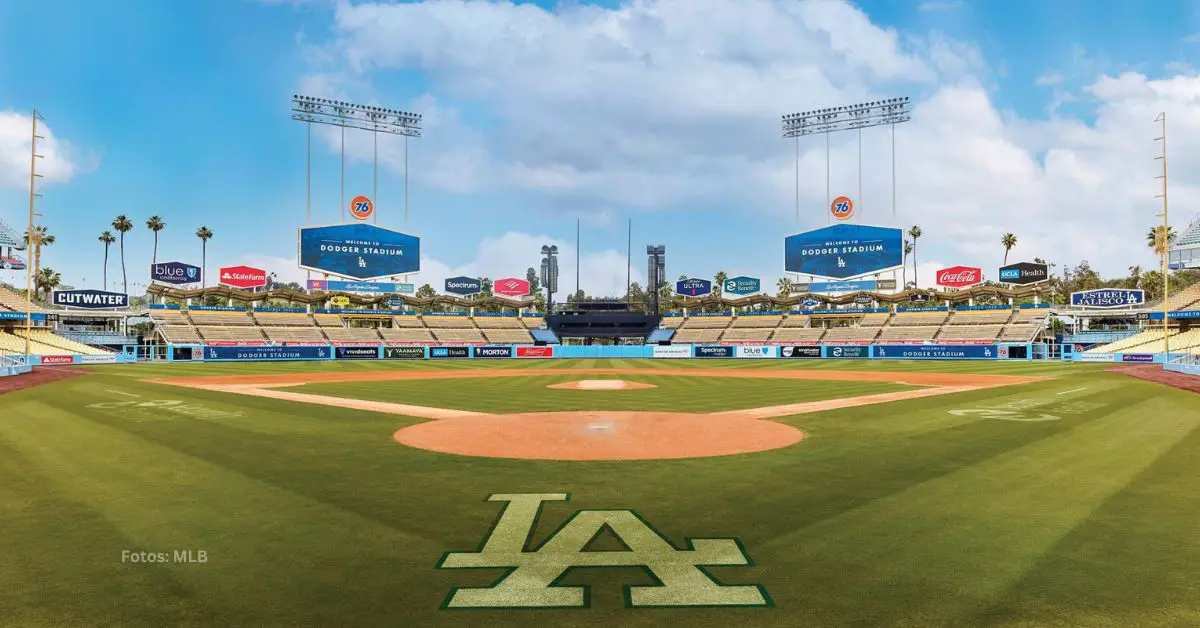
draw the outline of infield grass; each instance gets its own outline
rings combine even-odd
[[[1200,626],[1200,396],[1086,366],[1046,363],[608,360],[504,362],[316,363],[102,367],[80,377],[0,397],[0,626],[669,626]],[[478,395],[471,409],[494,408],[497,391],[508,392],[512,410],[533,410],[549,392],[544,385],[579,367],[645,368],[647,374],[620,377],[664,385],[652,391],[687,405],[711,389],[717,409],[754,380],[673,379],[652,373],[657,368],[798,368],[944,371],[1053,376],[1042,382],[782,418],[806,432],[805,441],[786,449],[720,458],[629,462],[551,462],[467,458],[405,448],[392,440],[393,432],[417,419],[144,383],[143,378],[244,373],[486,367],[548,369],[549,375],[491,380],[403,382],[405,402],[434,397],[445,384],[444,407]],[[441,570],[434,567],[444,551],[474,551],[496,519],[499,507],[488,494],[569,491],[571,500],[547,505],[532,537],[537,544],[578,508],[634,509],[680,548],[686,537],[737,537],[756,565],[709,569],[724,584],[762,583],[776,604],[766,609],[626,609],[620,586],[654,583],[641,569],[574,569],[561,583],[591,586],[591,608],[585,610],[456,612],[438,609],[453,586],[488,586],[503,570]],[[121,551],[204,550],[206,563],[129,563]],[[1009,408],[1013,418],[1053,415],[1057,420],[1013,422],[962,410]],[[577,392],[598,404],[642,391]],[[789,382],[816,396],[831,382]],[[771,391],[755,390],[753,406]]]

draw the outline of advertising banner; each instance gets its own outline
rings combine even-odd
[[[854,203],[848,196],[840,196],[831,201],[830,211],[832,216],[836,219],[841,221],[850,219],[854,212]]]
[[[821,346],[782,346],[780,349],[780,356],[784,358],[821,358]]]
[[[735,347],[735,357],[740,358],[773,358],[777,356],[777,346],[765,346],[739,345]]]
[[[45,365],[57,365],[74,364],[74,356],[66,355],[44,355],[40,357],[40,364]]]
[[[1152,363],[1154,360],[1154,354],[1121,354],[1121,361],[1124,362]]]
[[[554,347],[548,346],[520,346],[516,348],[515,358],[550,358],[554,357]]]
[[[81,363],[86,364],[117,363],[117,358],[116,354],[107,354],[105,355],[81,355]]]
[[[429,358],[464,358],[469,357],[469,347],[429,347]]]
[[[993,345],[878,345],[875,349],[875,357],[887,359],[994,359],[998,357],[997,347]]]
[[[364,195],[358,195],[351,200],[349,210],[352,217],[358,220],[365,220],[374,214],[375,208],[374,202],[368,197]]]
[[[483,346],[474,348],[474,357],[479,358],[512,358],[512,346]]]
[[[425,348],[418,346],[397,346],[395,347],[389,346],[384,348],[384,359],[423,359],[425,355]]]
[[[902,263],[903,233],[902,229],[850,224],[837,224],[785,237],[785,269],[789,272],[839,279],[848,279],[900,267]]]
[[[1076,353],[1079,357],[1079,361],[1086,362],[1111,362],[1115,361],[1115,355],[1110,353]]]
[[[335,354],[337,359],[379,359],[379,354],[378,347],[342,347],[340,346],[335,348]]]
[[[829,345],[824,347],[826,357],[841,359],[864,359],[870,357],[869,350],[869,346],[857,345]]]
[[[808,292],[819,293],[836,293],[866,291],[873,291],[879,289],[878,282],[873,280],[861,280],[857,281],[829,282],[813,282],[808,284]]]
[[[692,349],[691,345],[654,345],[652,348],[652,358],[688,358],[692,357]]]
[[[862,305],[869,305],[873,303],[873,297],[869,295],[857,295],[854,300],[855,304]]]
[[[366,282],[335,280],[307,280],[307,287],[309,291],[319,291],[361,293],[386,293],[413,294],[415,290],[415,284],[409,283],[379,282]]]
[[[963,288],[973,286],[983,282],[983,273],[982,268],[977,267],[959,266],[954,266],[938,271],[936,275],[936,284],[940,286],[958,288]]]
[[[733,346],[702,346],[698,345],[694,347],[694,357],[699,358],[732,358],[735,354]]]
[[[800,303],[803,308],[810,309],[820,306],[823,302],[819,299],[815,297],[808,297],[804,299]]]
[[[723,284],[722,289],[724,294],[736,296],[741,296],[755,294],[761,292],[761,279],[741,276],[740,276],[735,278],[727,279]]]
[[[368,280],[418,272],[420,268],[420,239],[411,235],[365,223],[299,228],[299,267],[351,279]]]
[[[505,278],[498,279],[493,283],[492,290],[493,294],[497,296],[516,297],[522,297],[530,294],[530,281],[520,278]]]
[[[461,276],[445,279],[444,292],[463,296],[467,296],[477,294],[482,291],[482,284],[480,279]]]
[[[682,280],[676,282],[676,293],[681,295],[692,296],[702,296],[711,294],[712,290],[712,284],[710,280],[690,278]]]
[[[926,293],[915,293],[910,296],[909,301],[916,304],[928,303],[931,299],[930,295]]]
[[[151,265],[151,280],[176,285],[182,285],[201,282],[202,278],[202,268],[177,261],[172,262],[157,263]]]
[[[237,288],[252,288],[265,286],[267,283],[268,276],[265,270],[246,266],[233,266],[219,268],[219,284]]]
[[[998,278],[1000,282],[1018,285],[1026,285],[1039,283],[1049,280],[1048,266],[1045,264],[1021,262],[999,268]]]
[[[54,305],[90,309],[110,309],[128,307],[128,296],[124,294],[97,290],[57,290],[52,293],[52,301]]]
[[[292,347],[267,346],[255,347],[229,347],[207,346],[204,351],[204,360],[213,360],[259,361],[272,360],[303,360],[328,359],[332,357],[332,349],[326,346]]]
[[[1071,306],[1095,308],[1114,308],[1141,305],[1145,303],[1144,291],[1139,289],[1094,289],[1070,293],[1070,300]]]

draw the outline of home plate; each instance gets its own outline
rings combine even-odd
[[[649,384],[616,379],[605,379],[603,380],[584,380],[548,385],[547,388],[554,389],[602,391],[645,389],[657,388],[657,386]]]

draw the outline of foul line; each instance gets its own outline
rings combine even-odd
[[[1085,386],[1084,388],[1080,388],[1056,393],[1058,395],[1068,394],[1070,393],[1082,391],[1087,389]]]
[[[132,397],[141,397],[138,395],[134,394],[116,390],[109,389],[105,389],[106,392]]]

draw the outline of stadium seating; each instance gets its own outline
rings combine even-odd
[[[264,327],[299,326],[315,326],[315,322],[307,313],[277,312],[254,312],[253,317],[258,324]]]
[[[0,332],[0,351],[9,353],[20,354],[24,353],[26,349],[26,342],[24,338],[5,332]],[[31,354],[46,355],[63,355],[71,353],[59,348],[39,343],[31,340],[29,343],[29,350]]]
[[[685,327],[677,331],[672,342],[681,343],[717,343],[724,329],[696,329]]]
[[[790,314],[785,318],[784,318],[780,326],[785,328],[792,327],[809,327],[811,322],[811,317],[807,315],[794,314]]]
[[[896,341],[931,341],[938,332],[940,328],[936,326],[928,325],[910,325],[897,327],[893,326],[882,329],[879,338],[879,342]]]
[[[469,328],[473,329],[476,327],[471,317],[461,316],[423,316],[422,319],[429,328],[434,329],[456,329]]]
[[[447,343],[459,343],[482,344],[486,341],[480,330],[473,328],[435,328],[431,327],[430,331],[438,342]],[[469,319],[463,319],[469,321]]]
[[[343,319],[339,316],[335,314],[317,313],[313,315],[313,320],[318,326],[323,328],[328,327],[344,327]]]
[[[952,326],[963,325],[1003,324],[1008,322],[1012,315],[1012,310],[1008,309],[1002,310],[978,310],[956,311],[949,320],[948,324]]]
[[[949,312],[903,312],[895,314],[890,323],[890,327],[911,326],[939,326],[946,322]]]
[[[392,318],[392,324],[393,328],[416,328],[425,329],[425,324],[421,319],[415,316],[396,316]]]
[[[826,332],[826,329],[821,327],[810,328],[806,327],[781,327],[776,329],[769,339],[772,342],[784,343],[789,342],[818,342]]]
[[[386,343],[391,344],[424,343],[432,343],[436,342],[428,329],[423,327],[404,327],[382,328],[378,330]]]
[[[517,317],[473,317],[474,323],[481,329],[517,329],[522,330],[526,328]]]
[[[498,344],[532,344],[533,339],[528,330],[523,328],[516,329],[483,329],[482,333],[488,342]]]
[[[671,316],[673,317],[662,317],[659,327],[662,329],[676,329],[684,323],[686,319],[683,317]]]
[[[1171,311],[1179,311],[1200,309],[1200,284],[1195,284],[1181,290],[1167,299],[1167,308]],[[1161,304],[1150,308],[1157,311],[1163,309]]]
[[[254,326],[255,320],[244,311],[212,311],[200,310],[198,311],[188,310],[187,315],[191,322],[198,326]]]
[[[832,327],[827,330],[825,334],[821,338],[821,343],[836,344],[840,342],[866,342],[874,340],[876,336],[880,333],[880,329],[875,327],[868,327],[864,328],[856,327]]]
[[[30,329],[30,338],[40,344],[57,349],[59,353],[68,353],[86,355],[106,355],[113,352],[107,350],[94,347],[60,336],[46,329]],[[25,338],[24,329],[18,328],[14,334],[19,338]]]
[[[999,324],[983,325],[972,325],[961,324],[957,325],[945,325],[937,336],[938,341],[945,340],[984,340],[991,341],[996,339],[1000,334],[1005,326]],[[919,329],[917,328],[907,328],[910,329]]]
[[[195,328],[190,325],[184,324],[175,325],[173,324],[164,324],[157,327],[158,331],[161,332],[164,338],[168,343],[181,344],[197,344],[202,342],[201,338],[198,334]]]
[[[262,342],[266,340],[259,327],[238,325],[224,326],[210,326],[198,325],[196,329],[200,336],[206,341],[233,342]]]
[[[687,318],[683,328],[692,330],[711,329],[724,329],[729,326],[733,319],[728,316],[716,316],[712,317],[691,317]]]
[[[1149,344],[1153,344],[1157,342],[1160,349],[1163,336],[1163,332],[1161,326],[1157,329],[1149,329],[1138,334],[1110,343],[1087,350],[1086,353],[1104,353],[1133,352],[1138,347]],[[1169,334],[1174,335],[1178,334],[1178,330],[1171,329]]]
[[[1031,342],[1041,326],[1032,324],[1011,324],[1003,327],[999,340],[1003,342]]]
[[[16,292],[11,290],[4,286],[0,286],[0,310],[8,310],[20,312],[25,312],[28,310],[37,313],[41,313],[45,311]],[[24,351],[22,346],[22,352]]]
[[[383,340],[375,328],[356,327],[346,328],[324,327],[320,329],[331,342],[350,342],[373,343],[379,343]]]
[[[734,318],[729,329],[758,328],[776,328],[784,317],[777,315],[768,315],[766,316],[741,316]]]
[[[890,313],[869,313],[864,315],[859,322],[859,326],[864,327],[881,327],[888,323],[891,316]]]
[[[746,327],[738,328],[737,326],[728,328],[721,337],[721,340],[725,342],[738,342],[757,343],[766,342],[774,330],[774,327]]]
[[[157,323],[175,325],[190,325],[190,322],[181,310],[170,309],[158,309],[150,311],[150,317]]]
[[[537,329],[541,329],[545,327],[545,323],[543,317],[539,316],[534,317],[521,317],[520,320],[529,330]]]
[[[283,326],[271,327],[265,326],[261,328],[268,340],[278,343],[324,343],[325,339],[320,329],[310,324],[309,326]]]
[[[1029,308],[1016,311],[1011,321],[1012,324],[1018,324],[1022,323],[1029,324],[1042,322],[1049,314],[1049,310],[1044,308]]]

